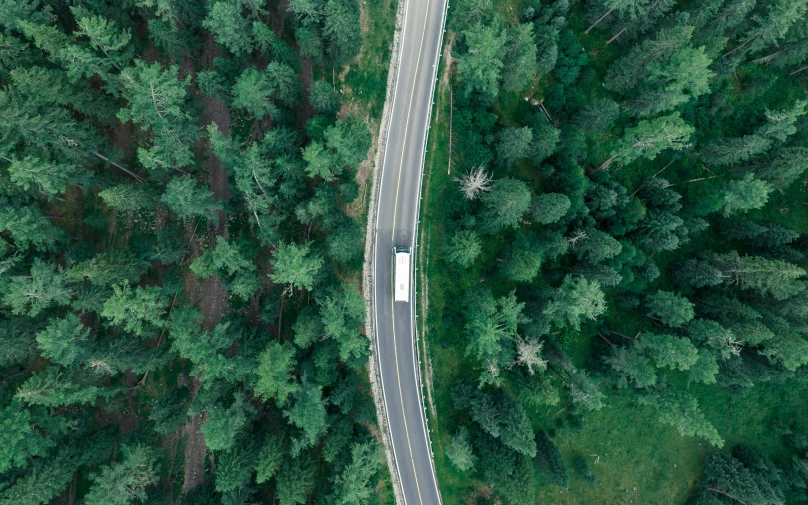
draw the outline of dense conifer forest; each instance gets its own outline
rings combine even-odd
[[[808,274],[808,197],[808,3],[804,0],[567,0],[527,1],[457,0],[451,4],[448,37],[453,62],[443,69],[428,167],[423,237],[429,315],[423,327],[431,357],[431,413],[438,427],[437,465],[445,499],[450,503],[567,504],[808,504],[808,403]]]
[[[0,505],[64,505],[320,503],[347,504],[390,503],[394,500],[379,438],[366,368],[371,343],[363,333],[365,302],[358,289],[363,255],[370,152],[384,100],[396,4],[386,1],[361,6],[356,0],[0,0]]]

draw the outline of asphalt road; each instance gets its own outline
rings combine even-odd
[[[393,247],[411,247],[415,253],[423,164],[423,155],[429,124],[447,0],[406,0],[407,4],[401,44],[400,58],[381,175],[381,183],[377,203],[374,255],[374,314],[376,319],[377,349],[385,406],[395,462],[400,479],[405,503],[400,505],[440,505],[441,501],[436,479],[426,424],[415,335],[415,296],[413,275],[409,303],[393,302]]]

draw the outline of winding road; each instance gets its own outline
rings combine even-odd
[[[441,500],[434,468],[425,414],[415,333],[415,284],[412,276],[410,302],[393,302],[393,247],[411,247],[415,254],[423,168],[423,157],[431,115],[433,96],[447,5],[447,0],[399,0],[407,2],[395,88],[382,167],[376,214],[373,275],[373,311],[376,325],[377,356],[390,438],[392,442],[394,459],[402,490],[405,505],[441,505]]]

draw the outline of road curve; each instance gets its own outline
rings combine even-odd
[[[403,494],[404,505],[441,505],[441,500],[435,473],[425,415],[415,334],[415,283],[412,275],[410,303],[393,302],[393,247],[411,247],[414,252],[417,233],[424,151],[431,113],[437,66],[441,47],[447,0],[399,0],[407,1],[395,87],[381,172],[374,233],[373,298],[373,313],[375,318],[377,358],[393,455]]]

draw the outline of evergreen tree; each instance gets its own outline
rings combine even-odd
[[[216,201],[212,192],[208,188],[201,186],[191,177],[173,178],[166,186],[166,190],[161,197],[162,202],[183,221],[196,217],[203,217],[218,223],[218,214],[222,209],[221,204]]]
[[[328,0],[325,4],[322,33],[326,41],[326,52],[333,66],[345,65],[358,55],[363,43],[360,22],[360,10],[357,0]]]
[[[87,186],[93,173],[87,170],[71,164],[48,162],[27,155],[23,160],[13,159],[8,169],[11,181],[25,190],[35,188],[49,199],[66,192],[68,185]]]
[[[640,403],[656,407],[659,413],[661,423],[673,426],[681,435],[696,436],[706,439],[711,445],[719,448],[723,446],[724,442],[713,425],[708,421],[699,407],[696,398],[685,393],[678,392],[669,387],[665,387],[659,392],[649,393],[639,398]]]
[[[486,98],[491,99],[495,98],[499,91],[499,82],[501,78],[504,65],[503,61],[507,52],[507,37],[497,26],[486,26],[481,23],[477,23],[466,30],[462,33],[469,50],[459,58],[457,64],[458,77],[464,88],[467,97],[476,92]]]
[[[695,316],[694,305],[686,297],[670,292],[659,290],[655,293],[646,295],[645,300],[645,305],[649,315],[658,317],[665,325],[672,327],[680,327],[692,320]]]
[[[18,400],[14,400],[8,406],[0,407],[0,439],[3,443],[0,452],[0,472],[5,473],[14,468],[25,468],[30,458],[45,456],[48,449],[55,445],[52,439],[43,437],[36,430],[31,414]]]
[[[474,454],[469,440],[468,431],[465,427],[461,427],[452,439],[450,446],[446,449],[446,455],[455,466],[464,473],[474,467],[477,458]]]
[[[543,312],[548,317],[559,327],[570,327],[577,331],[582,320],[594,320],[606,310],[604,295],[598,283],[588,281],[582,277],[569,275],[564,278],[563,284],[555,291],[552,299],[547,305]]]
[[[673,370],[687,371],[699,360],[698,351],[689,339],[666,334],[661,334],[643,333],[635,348],[639,351],[651,357],[658,368],[667,368]]]
[[[217,41],[235,55],[240,55],[251,51],[252,45],[250,25],[242,13],[241,1],[216,1],[210,7],[207,15],[202,25],[214,34]]]
[[[482,216],[483,222],[481,228],[483,232],[491,234],[497,233],[507,228],[516,228],[529,207],[531,199],[529,187],[521,181],[507,177],[495,182],[489,192],[484,193],[481,197],[484,207]]]
[[[724,216],[729,216],[741,212],[762,208],[768,200],[768,195],[773,190],[772,186],[763,181],[755,179],[752,174],[747,174],[741,179],[727,181],[724,185],[723,190],[725,197],[725,203],[723,209]]]
[[[93,476],[94,482],[85,498],[87,505],[127,505],[138,501],[143,502],[147,497],[146,488],[157,483],[158,479],[156,464],[156,455],[150,447],[138,444],[134,446],[124,445],[121,450],[122,456],[120,463],[103,467],[99,473]]]
[[[312,290],[315,278],[323,265],[323,260],[318,254],[312,254],[308,244],[298,245],[293,243],[287,244],[281,242],[271,261],[273,272],[270,277],[274,282],[301,289]]]
[[[367,442],[356,444],[351,448],[351,462],[347,465],[342,473],[336,480],[336,503],[340,505],[362,505],[368,502],[373,491],[373,484],[371,480],[381,468],[382,462],[376,442],[372,440]]]
[[[143,130],[152,134],[151,144],[147,150],[141,146],[138,150],[138,158],[143,165],[150,169],[165,169],[188,166],[194,160],[190,149],[197,136],[196,129],[191,116],[183,107],[191,77],[187,76],[179,81],[177,65],[164,71],[159,63],[147,64],[138,59],[134,66],[125,68],[121,73],[122,94],[128,103],[128,107],[120,109],[117,116],[121,122],[130,121],[140,125]]]
[[[558,193],[546,193],[534,196],[531,200],[529,211],[529,216],[536,222],[543,224],[551,224],[557,222],[566,215],[571,206],[571,201],[566,195]]]
[[[808,167],[808,148],[802,147],[786,147],[775,151],[772,157],[762,163],[754,169],[755,174],[761,179],[767,182],[777,189],[784,189],[790,185],[800,177]]]
[[[454,234],[445,244],[446,259],[450,262],[462,268],[467,268],[472,265],[474,261],[482,251],[481,241],[479,236],[476,232],[469,230],[460,230]]]
[[[587,103],[581,109],[576,115],[574,120],[576,125],[582,129],[588,134],[592,135],[606,131],[615,123],[620,114],[620,108],[617,102],[607,98],[600,98]]]
[[[227,409],[221,404],[213,405],[208,412],[206,422],[201,426],[201,431],[204,436],[205,444],[208,449],[219,451],[227,451],[233,447],[240,432],[246,427],[248,420],[255,412],[255,407],[250,404],[242,393],[235,393],[233,403]]]
[[[317,80],[312,83],[309,90],[309,101],[314,109],[319,112],[327,115],[336,113],[340,107],[340,100],[338,92],[328,83],[323,80]]]
[[[772,144],[772,140],[758,135],[751,134],[743,137],[735,138],[723,138],[712,141],[703,148],[700,154],[706,163],[710,165],[734,165],[748,160],[754,156],[764,153],[769,150]]]
[[[296,364],[294,356],[295,350],[289,343],[282,345],[276,342],[270,342],[266,350],[259,356],[258,375],[258,381],[253,390],[266,401],[273,397],[277,405],[282,405],[288,396],[296,391],[298,384],[290,380],[290,375]]]
[[[90,349],[88,340],[90,329],[85,326],[75,314],[68,314],[63,319],[51,319],[47,327],[42,331],[37,333],[36,340],[42,355],[53,362],[66,367],[74,366],[88,357]]]
[[[294,401],[293,405],[284,411],[284,416],[288,418],[290,422],[302,430],[302,438],[296,440],[293,449],[294,454],[296,446],[298,451],[303,448],[313,446],[325,433],[327,428],[326,413],[326,399],[323,398],[321,386],[304,380],[300,387],[292,395]]]
[[[14,315],[26,314],[31,317],[35,317],[41,312],[54,305],[65,305],[69,303],[73,293],[67,285],[65,277],[59,266],[46,264],[37,257],[31,267],[30,275],[13,277],[7,287],[3,300],[6,305],[10,306]]]
[[[677,114],[668,115],[649,120],[640,121],[636,127],[627,129],[623,137],[618,144],[611,157],[601,165],[604,169],[610,163],[615,160],[623,164],[628,164],[641,158],[653,160],[662,152],[667,149],[682,150],[689,147],[688,141],[695,129],[689,125]]]
[[[339,356],[342,361],[348,363],[363,362],[370,353],[368,338],[360,333],[358,328],[364,325],[365,321],[366,308],[364,299],[352,284],[342,284],[339,290],[317,300],[320,310],[320,314],[324,335],[332,338],[339,343]]]
[[[511,166],[517,162],[528,157],[531,151],[531,146],[533,139],[533,133],[530,127],[523,127],[519,128],[511,127],[500,130],[500,138],[497,147],[498,158],[507,166]]]
[[[537,48],[532,24],[525,23],[516,26],[506,32],[506,41],[502,72],[504,89],[511,91],[521,91],[530,85],[536,72],[537,54]]]

